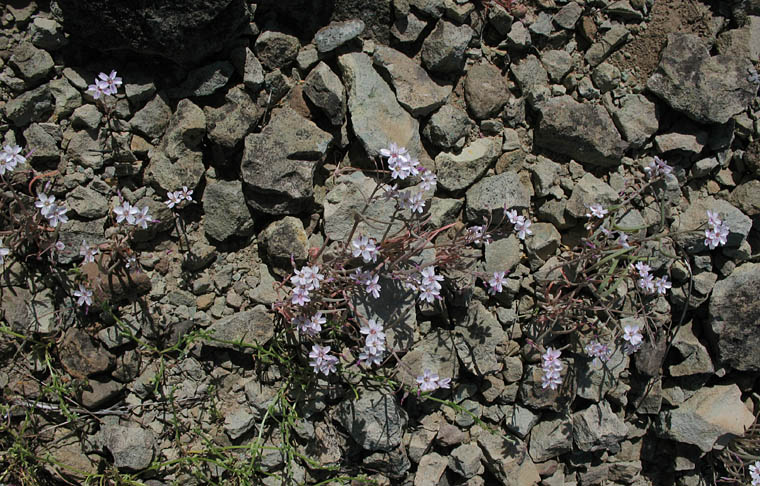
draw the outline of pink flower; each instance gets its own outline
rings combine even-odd
[[[599,219],[603,219],[604,217],[609,211],[603,208],[600,204],[596,203],[589,206],[587,206],[590,212],[585,215],[589,218],[594,217]]]
[[[439,388],[438,384],[439,376],[428,369],[424,369],[423,375],[418,376],[416,379],[420,392],[430,392],[434,391]]]
[[[96,248],[90,247],[90,245],[83,239],[79,254],[84,257],[83,263],[94,263],[95,257],[100,251]]]
[[[79,284],[79,288],[73,292],[73,296],[78,297],[77,305],[81,306],[84,305],[88,306],[92,305],[92,298],[93,292],[85,287],[81,284]]]
[[[542,357],[542,368],[544,373],[542,377],[542,388],[548,388],[555,390],[562,382],[560,373],[561,373],[563,366],[559,359],[561,355],[561,351],[548,347]]]
[[[378,282],[379,276],[375,275],[370,277],[366,283],[366,291],[372,295],[375,299],[379,298],[381,287]]]
[[[374,239],[363,236],[356,236],[351,243],[353,248],[352,250],[352,254],[355,258],[361,256],[365,263],[374,262],[376,261],[378,254],[376,243]]]
[[[488,289],[489,294],[494,294],[499,293],[503,291],[503,285],[505,281],[506,272],[494,272],[492,278],[488,281],[489,287],[489,291]]]

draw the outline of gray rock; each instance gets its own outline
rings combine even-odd
[[[307,72],[315,65],[319,62],[319,54],[315,46],[311,44],[304,46],[299,50],[296,61],[298,67],[301,72]]]
[[[614,111],[612,116],[616,126],[626,141],[630,143],[631,147],[636,148],[642,147],[659,129],[659,122],[660,114],[656,104],[647,99],[644,95],[636,94],[625,95],[622,99],[620,108]]]
[[[414,61],[399,51],[383,46],[378,46],[375,50],[373,57],[374,64],[385,77],[390,80],[399,103],[411,113],[414,117],[418,117],[427,115],[441,106],[451,92],[451,87],[440,86],[431,80],[425,70]]]
[[[558,230],[550,223],[538,222],[540,223],[534,223],[531,227],[533,234],[526,239],[526,249],[531,256],[537,257],[541,260],[546,261],[555,253],[561,242],[561,236]]]
[[[552,82],[558,83],[573,69],[573,59],[570,54],[563,50],[546,50],[541,55],[541,62],[549,76]],[[568,5],[577,5],[572,3]]]
[[[54,99],[54,110],[53,115],[58,119],[65,117],[72,113],[75,109],[82,105],[82,98],[80,92],[64,78],[60,78],[52,80],[48,83],[49,91],[52,95]]]
[[[655,424],[655,431],[658,436],[699,447],[704,452],[709,452],[717,445],[726,445],[729,440],[737,436],[742,436],[747,428],[753,423],[754,417],[741,400],[741,392],[737,384],[700,387],[694,395],[674,409],[660,413]]]
[[[522,21],[518,22],[515,22],[507,35],[507,40],[507,46],[520,52],[523,52],[532,46],[532,42],[530,33],[528,29]]]
[[[537,211],[538,217],[552,223],[557,229],[562,230],[568,229],[572,227],[575,219],[566,212],[567,200],[565,199],[557,200],[551,199],[547,199],[539,206]]]
[[[139,426],[105,425],[100,433],[103,438],[103,443],[113,457],[114,467],[128,471],[142,471],[150,466],[154,457],[156,446],[155,436],[152,432]]]
[[[423,130],[423,134],[426,139],[437,148],[443,150],[450,150],[457,146],[457,142],[464,138],[475,125],[468,117],[464,111],[452,104],[446,104],[433,114]]]
[[[243,141],[245,137],[260,120],[262,113],[246,91],[239,86],[230,90],[226,97],[227,102],[219,108],[205,107],[204,111],[207,123],[208,139],[218,145],[227,151],[232,151]]]
[[[434,228],[439,228],[448,224],[455,222],[460,213],[461,209],[463,205],[463,201],[456,199],[449,199],[432,197],[430,201],[428,212],[428,216],[430,219],[430,225]]]
[[[100,126],[103,116],[99,109],[95,106],[91,104],[86,104],[77,108],[73,113],[70,119],[72,127],[78,130],[83,129],[87,130],[94,134]]]
[[[323,54],[334,50],[360,35],[364,32],[365,26],[364,22],[359,19],[346,20],[348,21],[332,22],[319,30],[314,36],[314,42],[319,53]]]
[[[304,264],[308,256],[307,250],[308,245],[307,236],[302,223],[300,219],[291,216],[287,216],[272,223],[260,233],[259,238],[263,245],[267,256],[270,262],[280,269],[291,270],[291,258],[295,261],[296,265],[300,266]]]
[[[67,44],[68,40],[65,36],[63,26],[58,22],[54,20],[41,17],[36,17],[30,28],[31,38],[32,44],[36,47],[47,50],[52,51],[59,49]]]
[[[24,81],[26,86],[31,87],[36,86],[46,79],[52,72],[54,68],[54,63],[51,55],[44,50],[36,47],[31,42],[22,42],[12,50],[12,54],[9,60],[9,64],[14,70]]]
[[[602,62],[616,49],[628,40],[630,33],[627,28],[619,24],[613,26],[602,38],[591,46],[586,53],[585,59],[593,68]]]
[[[435,486],[439,485],[442,476],[445,471],[448,464],[448,460],[435,452],[430,452],[422,457],[418,465],[417,471],[415,475],[414,486]]]
[[[530,25],[529,30],[534,35],[541,37],[549,37],[553,30],[552,20],[552,16],[545,11],[541,11],[535,21]]]
[[[62,140],[62,135],[60,127],[54,123],[48,123],[36,124],[31,125],[23,132],[26,146],[34,149],[28,159],[32,163],[38,162],[51,163],[57,162],[60,158],[61,150],[59,146]]]
[[[360,397],[357,401],[352,397],[344,401],[338,406],[336,417],[340,424],[363,449],[373,452],[378,451],[389,451],[401,444],[403,431],[407,421],[405,412],[398,406],[396,398],[391,394],[385,394],[379,391],[363,390]]]
[[[488,274],[499,271],[506,271],[511,272],[520,261],[522,257],[522,250],[520,242],[516,235],[512,234],[505,238],[496,239],[485,247],[485,266],[484,270]]]
[[[228,82],[235,70],[232,64],[227,61],[218,61],[196,69],[190,72],[185,80],[177,87],[168,90],[168,95],[172,98],[176,99],[192,97],[199,97],[212,95],[223,88]]]
[[[369,470],[381,472],[390,478],[397,479],[401,478],[408,472],[411,467],[411,463],[403,445],[387,452],[376,452],[366,457],[362,462],[362,466]]]
[[[495,351],[506,343],[507,337],[496,317],[491,314],[480,302],[476,301],[470,304],[467,314],[463,319],[455,324],[454,335],[454,342],[459,358],[467,369],[476,376],[483,376],[496,373],[502,369]]]
[[[729,248],[737,248],[747,237],[752,226],[752,220],[738,209],[726,201],[709,197],[709,198],[692,201],[686,211],[676,217],[671,226],[671,231],[676,234],[676,241],[690,253],[698,253],[709,249],[704,243],[705,239],[704,230],[707,226],[707,210],[717,212],[729,227],[729,232],[725,246]]]
[[[481,466],[481,462],[483,455],[481,450],[476,443],[467,443],[459,446],[452,451],[449,457],[448,464],[449,469],[466,479],[474,477],[478,472]]]
[[[261,64],[270,70],[288,67],[294,62],[298,53],[300,46],[300,42],[296,37],[279,32],[271,31],[264,31],[257,37],[254,47],[254,51]]]
[[[675,131],[658,135],[655,138],[655,146],[660,153],[667,153],[673,151],[677,151],[692,154],[696,154],[700,153],[709,140],[709,136],[708,132],[688,122],[682,123],[677,126]]]
[[[397,377],[400,382],[410,387],[417,387],[416,377],[422,375],[427,368],[442,378],[451,378],[452,382],[456,382],[459,370],[459,364],[453,338],[450,331],[437,328],[425,336],[422,340],[414,344],[409,351],[402,358]]]
[[[630,2],[627,0],[618,0],[607,6],[605,10],[610,17],[614,18],[618,18],[624,21],[639,22],[644,18],[642,12],[632,7]]]
[[[210,181],[204,190],[203,199],[203,207],[205,215],[203,224],[206,235],[216,241],[224,241],[234,236],[247,236],[253,233],[254,223],[243,195],[241,181]]]
[[[339,78],[324,62],[320,62],[317,66],[310,71],[305,80],[303,87],[303,92],[307,98],[323,111],[333,126],[339,126],[343,124],[346,118],[346,96],[345,89]]]
[[[520,439],[524,439],[530,433],[533,428],[539,421],[539,416],[528,409],[518,404],[508,405],[503,408],[505,417],[504,416],[505,421],[504,424],[507,429],[517,435]]]
[[[621,74],[619,69],[611,63],[603,62],[594,69],[591,74],[591,78],[595,86],[600,90],[602,94],[612,90],[618,86],[621,80]]]
[[[348,93],[348,107],[353,130],[369,158],[378,158],[380,150],[387,147],[391,142],[407,148],[414,157],[421,158],[424,154],[419,135],[419,123],[400,106],[394,93],[373,67],[371,59],[364,53],[350,53],[339,57],[338,62]]]
[[[251,413],[245,406],[230,413],[225,414],[223,427],[230,439],[235,440],[239,438],[255,427],[256,423],[256,416]]]
[[[294,82],[279,69],[275,69],[275,70],[266,74],[265,79],[264,87],[267,94],[267,102],[273,104],[278,102],[288,94],[294,86]]]
[[[446,7],[446,2],[443,0],[408,0],[409,5],[414,7],[427,16],[437,19],[442,17]]]
[[[130,80],[124,84],[124,92],[131,108],[135,110],[141,107],[156,94],[156,85],[148,76],[142,75],[138,75],[133,79],[130,75]]]
[[[89,187],[79,185],[66,196],[66,206],[74,213],[80,217],[86,219],[95,219],[103,217],[107,215],[109,210],[109,203],[105,196]]]
[[[130,127],[136,132],[147,137],[149,139],[153,139],[160,138],[168,126],[172,113],[171,109],[164,97],[158,94],[130,119]]]
[[[555,390],[548,388],[543,388],[542,383],[543,369],[538,365],[532,365],[528,366],[525,376],[520,384],[519,392],[520,402],[533,409],[549,409],[558,412],[564,410],[575,397],[574,380],[568,377],[569,371],[568,360],[563,360],[563,368],[561,372],[561,376],[563,384]],[[556,267],[558,263],[549,261],[552,266]],[[541,278],[540,271],[537,277]]]
[[[680,353],[682,360],[678,363],[669,367],[670,376],[675,377],[689,376],[699,374],[710,374],[714,373],[714,368],[709,354],[707,350],[700,342],[693,332],[693,323],[689,322],[681,326],[678,330],[673,341],[673,347]],[[731,356],[736,356],[732,352]]]
[[[243,76],[243,80],[245,87],[253,93],[257,93],[264,83],[264,71],[260,62],[248,47],[240,47],[232,51],[230,58],[238,73]]]
[[[743,111],[755,95],[757,88],[747,78],[747,64],[745,59],[724,55],[710,56],[707,46],[698,36],[689,34],[671,34],[668,38],[668,44],[662,51],[659,65],[647,82],[647,88],[661,98],[674,109],[700,123],[724,124],[733,116]]]
[[[66,160],[77,165],[87,168],[99,169],[103,167],[104,161],[105,146],[104,141],[95,137],[92,132],[85,130],[81,130],[74,133],[68,144],[65,155]]]
[[[760,215],[760,181],[756,180],[750,180],[739,185],[733,190],[729,199],[735,205],[745,214],[753,218],[758,215]]]
[[[9,326],[15,331],[29,334],[33,333],[50,334],[61,330],[61,323],[55,317],[54,295],[50,289],[32,293],[28,290],[20,287],[9,287],[5,294],[3,304],[4,317]]]
[[[476,120],[482,120],[497,115],[510,96],[507,84],[499,69],[490,63],[482,63],[471,66],[467,73],[464,85],[464,92],[468,110]]]
[[[708,337],[718,356],[719,361],[739,370],[755,372],[760,370],[760,356],[757,351],[760,340],[760,329],[755,325],[760,308],[760,304],[755,297],[756,290],[760,284],[760,264],[745,263],[735,269],[729,277],[716,283],[710,301],[710,318],[708,330]]]
[[[143,57],[158,56],[184,66],[195,66],[206,57],[222,50],[248,28],[252,16],[244,0],[204,0],[190,3],[180,0],[170,0],[159,3],[147,3],[135,4],[98,0],[87,2],[75,0],[63,0],[58,3],[67,32],[81,43],[101,51],[107,56],[113,51],[132,51]]]
[[[536,466],[529,456],[524,443],[516,438],[496,433],[482,432],[476,440],[483,453],[485,466],[488,471],[504,486],[527,486],[539,483],[541,479]]]
[[[505,36],[510,32],[514,19],[507,11],[505,8],[498,4],[495,4],[487,9],[488,15],[487,17],[489,23],[501,36]]]
[[[536,94],[539,89],[547,86],[549,81],[547,72],[537,57],[531,54],[519,62],[511,64],[510,68],[523,94],[528,96]]]
[[[6,102],[4,109],[6,118],[17,127],[24,127],[33,122],[45,122],[53,112],[53,97],[48,85],[45,84],[22,94]]]
[[[564,416],[551,420],[542,421],[532,429],[530,438],[529,453],[534,462],[543,462],[561,455],[572,451],[573,431],[573,424],[569,416]]]
[[[426,38],[422,46],[422,61],[425,67],[432,72],[444,74],[459,71],[463,68],[465,59],[465,52],[475,32],[467,24],[458,26],[441,19],[437,23],[435,28]]]
[[[272,315],[267,311],[267,307],[263,305],[258,305],[249,310],[242,311],[214,322],[208,329],[212,333],[212,340],[205,341],[212,346],[235,350],[241,349],[236,343],[245,343],[263,345],[274,336],[274,320]],[[246,353],[252,350],[245,348]]]
[[[577,387],[577,395],[585,399],[597,402],[601,401],[619,385],[620,374],[627,369],[630,361],[629,357],[624,353],[622,348],[619,346],[613,348],[613,352],[608,361],[601,363],[596,363],[590,358],[582,360],[578,360],[576,379]]]
[[[535,145],[570,156],[582,163],[607,167],[612,167],[618,165],[628,144],[623,141],[607,111],[601,106],[588,103],[578,103],[569,96],[562,96],[538,104],[537,108],[541,114],[541,119],[535,134]]]
[[[278,399],[278,390],[273,387],[265,385],[253,378],[244,385],[244,391],[247,399],[247,403],[251,406],[253,412],[256,418],[261,419],[269,412],[271,414],[273,410],[277,410],[276,406]]]
[[[124,390],[124,385],[114,381],[108,381],[104,382],[92,379],[89,379],[86,386],[79,391],[78,398],[83,406],[91,410],[100,408],[103,405],[115,400]]]
[[[503,210],[504,206],[511,209],[522,209],[530,207],[531,190],[529,181],[525,181],[515,172],[506,172],[498,175],[485,177],[467,190],[465,211],[466,219],[471,222],[477,222],[497,217]]]
[[[603,181],[595,177],[590,173],[586,173],[575,186],[571,195],[567,203],[566,210],[571,216],[577,219],[585,219],[589,211],[588,206],[599,203],[606,208],[618,201],[619,197],[616,191]]]
[[[628,431],[628,427],[622,419],[610,409],[610,405],[605,401],[592,405],[586,409],[572,414],[572,421],[573,435],[576,446],[584,452],[606,450],[612,455],[620,451],[620,442],[626,438]]]
[[[247,135],[241,165],[242,180],[254,191],[249,195],[248,203],[257,210],[276,215],[290,214],[300,212],[313,196],[313,175],[317,166],[324,156],[332,139],[329,134],[321,130],[313,123],[288,107],[274,113],[270,121],[260,133]]]
[[[417,42],[421,36],[424,30],[427,26],[427,22],[420,19],[412,13],[409,13],[404,16],[397,16],[391,28],[391,34],[400,44],[409,44]]]
[[[575,25],[583,12],[583,8],[576,2],[569,2],[558,11],[553,17],[554,22],[563,29],[571,30],[575,29]]]
[[[478,138],[467,146],[461,153],[457,154],[442,152],[435,158],[437,181],[439,187],[452,193],[460,193],[479,180],[494,163],[501,152],[501,137]]]

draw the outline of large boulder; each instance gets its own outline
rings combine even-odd
[[[63,27],[72,37],[93,48],[103,51],[129,50],[139,54],[163,57],[181,65],[193,65],[208,56],[221,50],[247,27],[251,19],[245,0],[161,0],[136,3],[130,0],[95,0],[84,2],[77,0],[59,0],[58,4],[63,15]]]

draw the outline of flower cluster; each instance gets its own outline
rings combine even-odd
[[[6,144],[0,152],[0,175],[4,175],[6,171],[11,173],[18,165],[26,163],[26,157],[21,154],[22,148],[17,145]]]
[[[360,333],[366,336],[365,341],[365,345],[359,356],[359,361],[368,365],[381,364],[383,353],[386,349],[385,344],[385,335],[382,324],[378,323],[374,319],[370,319],[367,324],[360,328]]]
[[[420,169],[419,162],[411,156],[406,148],[398,146],[394,143],[390,143],[389,148],[380,150],[380,154],[388,159],[388,166],[391,171],[391,178],[403,180],[410,176],[415,176],[420,174]]]
[[[611,358],[612,351],[607,344],[603,344],[596,340],[593,340],[585,346],[585,352],[590,356],[594,358],[592,362],[595,366],[599,366],[603,363],[605,363]]]
[[[319,346],[318,344],[314,344],[308,357],[311,358],[310,365],[316,372],[320,372],[326,375],[328,375],[336,370],[336,366],[338,362],[338,358],[329,354],[331,347],[329,346]]]
[[[437,182],[435,174],[420,165],[418,160],[410,156],[407,149],[391,143],[388,149],[381,149],[380,154],[388,159],[387,163],[390,170],[392,179],[403,180],[411,176],[420,176],[421,181],[418,187],[410,190],[399,190],[396,185],[385,188],[385,198],[390,199],[395,199],[400,210],[410,209],[412,213],[423,213],[425,208],[424,191],[434,190]]]
[[[320,268],[316,265],[312,266],[303,266],[300,270],[295,270],[294,274],[290,279],[294,286],[291,302],[295,305],[302,306],[311,301],[310,296],[310,291],[320,288],[320,282],[324,280],[324,276],[319,272]]]
[[[542,357],[542,367],[543,371],[542,382],[542,388],[550,388],[554,391],[562,382],[560,374],[563,368],[562,362],[559,359],[562,352],[551,347],[548,347]]]
[[[95,257],[99,252],[98,248],[94,248],[89,245],[86,240],[82,240],[82,245],[81,243],[79,255],[83,257],[83,263],[94,263]]]
[[[421,270],[419,279],[417,283],[417,288],[420,292],[420,299],[432,304],[437,299],[441,299],[440,295],[440,291],[442,287],[440,283],[438,283],[444,279],[442,275],[436,275],[434,266],[428,266]]]
[[[527,236],[532,234],[532,230],[528,228],[532,225],[531,221],[522,215],[518,215],[516,209],[508,210],[504,207],[504,213],[507,218],[512,225],[514,230],[517,234],[519,239],[524,240]]]
[[[122,85],[122,79],[118,77],[116,71],[112,70],[110,74],[106,75],[105,73],[101,72],[95,80],[94,84],[89,85],[87,90],[92,96],[96,100],[105,95],[114,95],[117,93],[118,87]]]
[[[3,245],[2,238],[0,238],[0,265],[4,264],[4,257],[6,257],[10,252],[10,250]]]
[[[173,192],[168,192],[167,195],[168,200],[164,202],[170,209],[181,204],[185,200],[189,202],[192,201],[193,190],[189,190],[187,186],[183,186],[182,190],[178,190]]]
[[[624,329],[623,339],[625,342],[624,349],[625,353],[629,355],[635,353],[640,347],[643,337],[640,330],[639,326],[634,325],[632,326],[625,326]]]
[[[672,283],[668,281],[667,276],[665,276],[655,279],[654,275],[650,273],[652,269],[649,265],[643,262],[639,262],[632,266],[638,274],[637,286],[646,294],[652,294],[656,293],[664,296],[668,289],[672,288]]]
[[[431,392],[441,388],[446,389],[450,388],[451,378],[439,378],[438,374],[434,373],[430,369],[425,369],[423,375],[417,376],[416,381],[418,384],[418,393],[427,392]]]
[[[66,223],[68,220],[67,211],[69,210],[62,205],[55,202],[55,196],[44,194],[46,193],[39,193],[37,202],[35,200],[35,207],[39,208],[41,215],[47,219],[50,226],[54,228],[58,226],[59,223]]]
[[[760,486],[760,461],[755,461],[755,463],[749,466],[749,470],[751,478],[751,486]]]
[[[300,316],[294,318],[293,322],[296,326],[299,332],[305,335],[312,337],[316,336],[322,329],[322,325],[326,323],[326,319],[321,312],[318,312],[311,316],[312,317]]]
[[[132,206],[128,201],[122,201],[121,205],[115,207],[113,211],[116,215],[116,222],[120,223],[126,220],[126,224],[138,226],[146,230],[149,222],[154,222],[149,213],[149,208],[146,206],[141,209],[135,206]]]
[[[705,239],[704,244],[712,250],[719,246],[724,246],[727,242],[727,238],[730,230],[728,225],[720,219],[718,213],[709,210],[707,211],[708,223],[709,228],[705,230]]]
[[[491,235],[486,232],[486,227],[481,225],[476,225],[466,229],[466,243],[482,244],[480,243],[490,244],[492,240]]]
[[[657,156],[654,156],[653,160],[648,167],[644,168],[645,172],[650,179],[671,174],[674,169],[664,161]]]
[[[351,278],[360,284],[365,286],[366,292],[372,295],[375,299],[379,298],[381,287],[379,283],[379,275],[371,272],[356,269],[351,276]]]

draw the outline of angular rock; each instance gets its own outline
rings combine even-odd
[[[241,173],[243,180],[252,190],[247,201],[255,209],[269,214],[280,215],[300,212],[313,197],[313,175],[316,168],[323,158],[332,139],[330,135],[320,129],[313,123],[289,108],[283,108],[273,114],[271,120],[260,133],[248,135],[245,140],[244,152],[241,164]]]
[[[620,449],[620,442],[624,440],[628,432],[628,427],[622,419],[610,409],[610,405],[605,401],[592,405],[586,409],[572,414],[573,435],[576,446],[583,451],[587,452],[592,451],[605,450],[612,454],[617,453]]]
[[[106,404],[115,400],[124,390],[124,385],[114,381],[108,381],[104,382],[92,379],[89,379],[86,386],[79,391],[78,397],[82,405],[87,408],[92,410],[97,409]]]
[[[700,342],[693,332],[693,323],[690,322],[683,325],[679,328],[673,341],[673,346],[681,355],[682,361],[669,367],[669,374],[674,377],[689,376],[697,374],[713,374],[714,368],[710,356],[707,350]]]
[[[383,46],[378,46],[375,50],[373,57],[374,65],[390,80],[396,94],[397,100],[414,117],[426,116],[441,106],[451,92],[451,87],[440,86],[431,80],[425,70],[414,61],[397,50]]]
[[[212,95],[226,85],[235,70],[232,64],[227,61],[218,61],[196,69],[190,72],[185,80],[179,86],[168,90],[168,94],[171,98],[178,99],[192,97],[200,97]]]
[[[481,466],[481,462],[483,455],[481,450],[475,442],[461,445],[453,450],[449,456],[448,465],[450,469],[464,478],[469,479],[477,474]]]
[[[129,50],[145,56],[158,56],[186,66],[195,65],[204,58],[221,50],[247,28],[251,19],[245,0],[203,0],[189,3],[183,0],[166,0],[159,3],[150,2],[138,5],[128,1],[96,0],[85,2],[77,0],[61,0],[58,4],[63,15],[63,23],[65,30],[82,43],[105,52],[116,50]]]
[[[648,100],[645,96],[638,94],[630,94],[622,98],[620,108],[612,114],[613,119],[623,138],[635,148],[642,147],[650,137],[656,133],[659,127],[659,111],[654,103]]]
[[[32,87],[38,85],[48,77],[52,72],[54,68],[54,63],[51,55],[44,50],[36,47],[31,43],[27,42],[21,42],[13,51],[8,63],[24,81],[27,87]]]
[[[468,118],[467,113],[454,105],[450,104],[446,104],[433,114],[423,130],[423,134],[427,140],[437,148],[443,150],[450,150],[458,146],[457,142],[466,137],[470,130],[474,127],[474,123]]]
[[[232,151],[241,144],[245,137],[260,120],[262,113],[246,91],[238,87],[230,90],[226,96],[227,103],[218,108],[204,107],[207,124],[208,137],[210,141],[220,146],[226,151]]]
[[[756,372],[760,370],[760,355],[757,351],[760,344],[760,329],[757,325],[758,316],[760,316],[760,303],[756,297],[756,291],[760,283],[760,264],[745,263],[735,269],[729,277],[716,283],[713,289],[709,304],[710,318],[708,330],[708,337],[717,353],[718,360],[738,370]]]
[[[246,434],[250,430],[255,427],[258,418],[249,411],[246,406],[238,409],[231,413],[225,414],[224,421],[224,429],[230,439],[235,440]]]
[[[405,352],[412,346],[417,327],[416,304],[416,293],[400,284],[401,282],[380,276],[379,283],[382,288],[379,299],[367,294],[355,294],[352,299],[352,304],[360,314],[368,319],[375,319],[378,323],[383,323],[386,336],[386,346],[389,351],[400,352]]]
[[[626,42],[630,34],[629,30],[624,26],[619,24],[613,26],[602,38],[591,46],[586,53],[585,59],[593,68],[605,60],[613,51]]]
[[[365,28],[365,23],[359,19],[346,20],[348,21],[333,22],[317,31],[314,37],[314,42],[319,53],[323,54],[334,50],[362,34]]]
[[[155,436],[149,429],[145,429],[139,426],[106,425],[100,432],[105,446],[110,452],[113,457],[113,466],[128,471],[141,471],[149,467],[154,457],[156,446]]]
[[[103,217],[107,215],[109,210],[109,203],[105,196],[89,187],[85,186],[78,186],[66,196],[67,206],[77,215],[85,219],[95,219]]]
[[[48,84],[45,84],[22,94],[6,102],[4,109],[6,118],[12,122],[16,127],[24,127],[33,122],[45,122],[53,112],[53,97]]]
[[[463,191],[479,180],[493,164],[501,153],[501,137],[478,138],[467,146],[461,153],[457,154],[442,152],[435,159],[437,180],[438,186],[449,192],[456,193]]]
[[[414,344],[401,360],[401,365],[398,369],[398,380],[410,387],[417,387],[416,377],[422,375],[427,368],[443,378],[451,378],[453,383],[457,380],[459,369],[459,365],[453,337],[450,331],[438,328],[429,333],[419,342]]]
[[[172,113],[171,109],[164,97],[160,95],[156,96],[131,118],[129,122],[132,129],[139,134],[143,135],[150,139],[160,138],[168,126]]]
[[[465,213],[467,221],[480,223],[484,220],[495,217],[502,211],[504,206],[511,209],[522,209],[530,207],[531,190],[516,172],[505,172],[498,175],[485,177],[467,190]]]
[[[363,449],[373,452],[378,451],[389,451],[401,444],[403,430],[406,425],[406,414],[398,405],[395,396],[383,393],[379,391],[363,390],[360,398],[356,400],[352,397],[342,402],[338,407],[336,417],[340,424]]]
[[[60,127],[54,123],[46,123],[36,124],[31,125],[23,132],[26,146],[34,149],[32,153],[28,156],[28,160],[33,163],[38,162],[55,163],[59,161],[61,152],[59,145],[62,140],[62,135]]]
[[[569,2],[564,6],[553,16],[553,20],[556,24],[564,29],[573,30],[578,20],[583,12],[583,8],[576,2]]]
[[[264,83],[264,71],[260,62],[249,48],[245,47],[241,47],[232,51],[230,58],[238,73],[243,76],[243,80],[245,87],[253,93],[257,93]]]
[[[504,271],[511,272],[522,259],[522,248],[520,242],[514,233],[505,238],[496,239],[485,247],[485,266],[484,271],[488,274],[499,271]]]
[[[593,204],[600,204],[606,208],[618,201],[619,197],[616,191],[603,181],[597,178],[590,173],[586,173],[574,187],[571,196],[567,202],[566,211],[573,217],[577,219],[585,218],[589,211],[587,207]]]
[[[559,412],[565,409],[575,396],[575,382],[567,363],[563,363],[563,368],[560,374],[563,381],[562,385],[553,391],[550,387],[544,388],[542,382],[543,371],[539,365],[532,365],[527,368],[527,373],[520,384],[519,393],[521,403],[533,409],[549,409]],[[557,263],[548,263],[556,267]]]
[[[292,268],[290,264],[292,258],[298,266],[302,265],[308,257],[307,248],[308,244],[306,232],[300,219],[290,216],[284,218],[272,223],[260,233],[259,238],[263,245],[270,262],[280,268],[291,270]]]
[[[426,38],[422,46],[422,62],[427,69],[435,73],[443,74],[460,71],[464,67],[465,53],[470,41],[475,34],[471,27],[467,25],[457,26],[442,19],[437,22],[435,29]]]
[[[516,435],[521,439],[525,438],[539,421],[539,416],[529,409],[517,404],[512,405],[507,405],[503,407],[505,422],[505,427]]]
[[[435,452],[430,452],[422,457],[418,465],[417,471],[415,475],[414,486],[435,486],[439,485],[442,476],[448,464],[448,460]]]
[[[408,471],[411,467],[411,463],[403,445],[403,444],[398,447],[388,452],[376,452],[365,458],[362,462],[362,466],[373,471],[378,471],[386,475],[390,478],[397,479],[402,478]]]
[[[57,119],[70,115],[75,109],[82,105],[82,98],[80,92],[67,81],[65,77],[52,80],[47,85],[54,99],[54,109],[53,116]]]
[[[496,354],[496,349],[504,345],[508,339],[496,317],[492,314],[479,302],[475,301],[470,306],[464,319],[456,323],[454,331],[454,342],[459,358],[467,369],[476,376],[483,376],[496,373],[502,369]]]
[[[68,44],[68,40],[64,33],[63,26],[55,20],[41,17],[36,17],[30,28],[32,44],[36,47],[50,51],[54,51]]]
[[[482,63],[471,66],[467,73],[464,85],[465,97],[469,111],[476,120],[482,120],[497,115],[510,96],[507,84],[499,69],[490,63]]]
[[[234,236],[247,236],[253,233],[254,223],[243,195],[242,185],[240,181],[221,181],[210,181],[204,190],[203,199],[203,207],[205,215],[203,223],[205,232],[208,237],[218,241],[224,241]]]
[[[510,68],[518,83],[523,95],[529,96],[537,92],[540,88],[544,88],[548,85],[549,81],[547,72],[539,60],[535,55],[530,55],[523,59],[519,62],[513,63]]]
[[[590,359],[581,360],[578,364],[576,377],[577,389],[577,395],[585,399],[597,402],[602,400],[620,384],[619,380],[620,374],[628,368],[629,358],[623,351],[621,347],[616,347],[608,360],[602,366],[601,363],[595,363]]]
[[[75,378],[81,379],[85,379],[90,376],[103,372],[109,369],[113,363],[114,357],[95,341],[84,331],[78,328],[71,328],[67,330],[59,347],[59,354],[61,362],[68,373]]]
[[[56,332],[61,328],[61,324],[55,317],[54,294],[48,289],[32,294],[29,290],[18,287],[9,287],[4,289],[2,315],[9,326],[15,331],[26,334],[36,333],[47,334]]]
[[[550,78],[554,82],[559,82],[573,69],[573,60],[570,54],[563,50],[547,50],[542,53],[541,58],[541,63],[544,67]],[[572,3],[568,5],[578,5],[576,4]]]
[[[709,140],[709,136],[706,131],[690,123],[680,123],[673,132],[660,134],[655,137],[655,146],[660,153],[665,153],[673,151],[686,152],[684,153],[696,154],[700,153]]]
[[[532,459],[536,462],[543,462],[561,455],[572,451],[573,431],[573,424],[569,416],[565,416],[550,420],[542,421],[532,428],[530,437],[529,452]]]
[[[503,486],[527,486],[537,484],[541,480],[536,466],[529,456],[524,443],[516,438],[496,433],[483,432],[478,437],[477,442],[483,452],[485,467]]]
[[[760,181],[756,180],[751,180],[737,186],[732,192],[729,200],[735,205],[746,215],[753,218],[756,216],[760,215]]]
[[[368,156],[374,159],[379,157],[379,151],[392,143],[408,148],[413,157],[421,158],[424,154],[419,136],[419,123],[400,106],[394,93],[373,67],[371,59],[364,53],[350,53],[339,57],[338,62],[348,93],[348,107],[353,130]]]
[[[300,45],[298,38],[281,32],[267,30],[261,33],[257,38],[254,47],[254,51],[261,64],[271,70],[289,67],[295,61]]]
[[[274,320],[272,315],[267,311],[267,307],[263,305],[258,305],[251,309],[236,313],[213,323],[208,329],[212,333],[212,339],[205,342],[211,346],[232,349],[240,349],[235,343],[241,342],[245,343],[263,345],[274,336]]]
[[[305,80],[303,87],[303,92],[308,98],[313,103],[323,111],[330,121],[332,125],[339,126],[344,123],[346,116],[346,97],[345,88],[338,77],[324,62],[320,62],[317,66],[310,71]]]
[[[409,13],[405,16],[397,16],[391,28],[391,34],[400,44],[409,44],[417,42],[427,26],[427,22],[420,20],[417,16],[412,13]]]
[[[599,105],[577,102],[569,96],[562,96],[537,104],[541,117],[533,142],[538,146],[570,156],[579,162],[606,167],[613,167],[619,164],[628,145],[621,137],[607,111]]]
[[[740,57],[722,55],[710,56],[707,46],[697,35],[687,34],[671,34],[668,38],[668,44],[662,51],[659,65],[647,82],[647,88],[673,108],[700,123],[722,124],[727,122],[731,117],[743,111],[754,97],[757,89],[747,78],[746,61]]]
[[[745,406],[741,400],[741,392],[738,386],[732,384],[698,388],[696,393],[675,409],[660,413],[655,424],[655,431],[661,437],[696,446],[704,452],[709,452],[717,445],[724,445],[732,438],[743,435],[745,431],[754,421],[754,416]]]

